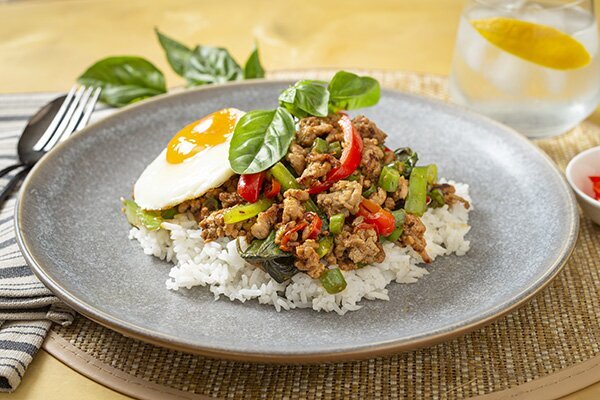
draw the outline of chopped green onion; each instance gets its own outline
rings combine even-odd
[[[300,189],[301,187],[291,172],[280,162],[277,162],[270,170],[271,174],[273,178],[279,182],[282,188],[282,193],[290,189]]]
[[[406,214],[405,210],[401,209],[397,209],[399,210],[392,211],[392,215],[394,216],[395,222],[396,227],[403,227],[405,220]]]
[[[320,239],[318,243],[319,245],[318,249],[316,251],[320,258],[322,258],[329,254],[333,246],[333,237],[331,236],[324,236],[324,237]]]
[[[430,206],[433,208],[438,208],[442,207],[445,203],[445,201],[443,193],[438,189],[433,189],[429,194],[431,201]]]
[[[336,158],[337,158],[341,157],[342,151],[342,146],[340,142],[338,141],[337,141],[329,144],[329,153],[333,154]]]
[[[177,212],[176,208],[169,208],[171,209],[163,210],[161,213],[161,217],[166,220],[173,219],[177,213]]]
[[[342,291],[346,288],[347,284],[341,271],[339,268],[325,270],[321,275],[320,280],[325,290],[330,294],[334,294],[338,293]]]
[[[143,210],[132,200],[122,199],[123,209],[127,219],[130,224],[139,228],[145,228],[149,230],[158,230],[163,220],[158,211],[147,211]]]
[[[251,218],[255,216],[269,208],[273,204],[272,200],[266,199],[261,199],[254,203],[245,204],[236,206],[227,211],[224,215],[224,222],[227,224],[232,224],[240,222]]]
[[[373,184],[367,190],[363,191],[362,196],[366,198],[368,198],[372,195],[377,191],[377,186]]]
[[[431,164],[426,166],[427,168],[427,179],[429,185],[433,184],[437,182],[437,167],[435,164]]]
[[[345,178],[349,181],[358,181],[360,178],[360,173],[357,171],[353,172],[348,178]]]
[[[379,177],[378,185],[382,188],[387,192],[393,193],[398,189],[400,176],[400,172],[395,168],[388,166],[384,166]]]
[[[405,203],[405,211],[414,215],[421,216],[425,213],[426,209],[427,183],[428,167],[414,167],[410,175],[408,193]]]
[[[390,235],[385,238],[391,242],[395,242],[399,239],[403,232],[405,217],[405,212],[402,208],[398,210],[392,211],[395,221],[395,229]]]
[[[345,221],[345,218],[344,214],[340,213],[334,215],[330,217],[329,226],[329,231],[334,234],[339,234],[342,232]]]
[[[405,178],[409,177],[411,173],[413,168],[416,164],[418,160],[418,154],[408,147],[400,148],[395,150],[394,152],[398,161],[397,166],[400,172],[403,174]]]
[[[316,138],[314,142],[312,147],[315,152],[320,153],[327,153],[329,149],[329,145],[328,144],[324,139],[320,138]]]

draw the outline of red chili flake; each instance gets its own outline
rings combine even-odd
[[[593,190],[595,195],[595,199],[600,201],[600,176],[590,176],[589,178],[592,182],[593,186]]]

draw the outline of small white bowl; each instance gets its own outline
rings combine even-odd
[[[595,200],[592,183],[589,176],[600,176],[600,146],[586,150],[579,154],[572,159],[567,166],[566,171],[566,177],[570,185],[574,191],[579,204],[583,210],[584,214],[594,222],[600,225],[600,201]]]

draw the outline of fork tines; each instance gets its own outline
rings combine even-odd
[[[66,139],[74,132],[84,127],[87,123],[92,113],[100,95],[101,88],[87,87],[74,85],[68,93],[58,112],[44,133],[33,147],[34,151],[48,151],[53,148],[56,144]]]

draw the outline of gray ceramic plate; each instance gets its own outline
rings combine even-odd
[[[62,299],[89,318],[127,335],[176,349],[229,358],[269,361],[314,361],[365,357],[432,344],[485,324],[527,300],[558,273],[574,246],[579,225],[575,204],[565,181],[546,156],[512,130],[479,116],[431,100],[384,90],[380,104],[363,112],[389,134],[390,147],[408,145],[417,150],[423,163],[437,162],[442,176],[469,183],[475,208],[471,215],[471,251],[465,256],[440,258],[428,268],[431,273],[412,285],[390,284],[390,301],[364,301],[364,309],[342,316],[305,310],[276,313],[272,307],[250,302],[215,301],[207,289],[201,287],[186,293],[166,291],[165,284],[170,265],[145,255],[137,243],[127,239],[129,226],[120,209],[119,197],[130,195],[136,178],[179,128],[217,109],[230,106],[245,110],[275,106],[278,93],[290,82],[255,82],[206,88],[162,97],[128,108],[88,128],[61,145],[39,163],[26,180],[20,196],[17,213],[18,241],[28,261],[42,281]]]

